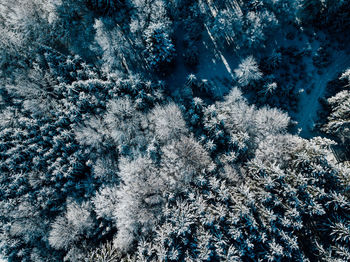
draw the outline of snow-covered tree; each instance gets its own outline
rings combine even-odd
[[[243,32],[243,15],[242,10],[238,9],[229,10],[221,10],[220,11],[215,18],[214,22],[212,26],[212,32],[219,43],[225,47],[225,45],[236,44],[236,46],[240,47],[239,41]]]
[[[262,78],[262,74],[260,70],[256,61],[253,56],[248,56],[248,57],[242,60],[237,69],[234,70],[236,78],[238,82],[241,86],[246,86],[250,84],[253,84],[253,82],[261,79]]]
[[[145,30],[144,35],[146,44],[146,48],[145,53],[147,61],[151,68],[155,70],[159,70],[163,67],[172,62],[175,54],[175,47],[171,40],[169,35],[166,30],[163,24],[159,23],[153,23]]]
[[[187,133],[186,124],[182,116],[181,111],[177,105],[173,103],[163,106],[156,106],[151,112],[149,117],[151,121],[151,127],[154,131],[154,133],[159,140],[163,142],[167,142],[171,140],[179,138],[182,135]]]
[[[350,90],[345,90],[338,93],[334,96],[328,99],[328,106],[330,107],[331,111],[326,123],[323,128],[326,132],[335,135],[341,139],[344,143],[350,140]]]
[[[139,47],[137,43],[132,44],[125,33],[121,27],[117,27],[114,25],[118,22],[116,20],[110,17],[103,17],[105,18],[96,19],[94,25],[94,29],[96,30],[95,39],[96,45],[92,49],[98,54],[102,57],[103,64],[102,65],[106,71],[110,71],[119,70],[123,72],[131,70],[134,64],[138,58],[135,54]]]
[[[8,261],[170,261],[349,261],[350,253],[349,199],[350,169],[345,163],[336,163],[329,149],[335,142],[325,138],[304,139],[289,133],[290,116],[279,109],[270,107],[282,93],[287,101],[296,89],[292,86],[307,79],[303,74],[311,60],[301,58],[320,42],[323,47],[316,52],[313,65],[329,66],[330,40],[342,40],[350,23],[348,1],[322,0],[249,0],[245,1],[137,0],[39,0],[15,1],[5,0],[0,3],[0,250]],[[325,104],[329,114],[322,130],[335,137],[346,147],[349,143],[349,72],[345,71],[336,84],[339,89]],[[209,69],[225,57],[230,66],[236,57],[241,58],[232,79],[223,79],[222,89],[228,92],[219,99],[213,94],[219,79],[199,64],[198,71],[183,66],[210,62]],[[302,44],[310,34],[326,29],[309,47],[299,50],[300,45],[291,46],[290,35],[296,35]],[[333,67],[338,70],[344,63],[339,60]],[[175,73],[171,76],[168,71],[174,65]],[[248,104],[256,98],[260,104]],[[238,87],[245,89],[246,99]],[[298,80],[291,72],[300,74]],[[338,56],[347,52],[334,52]]]
[[[69,203],[67,206],[67,211],[64,216],[57,218],[52,225],[52,229],[49,235],[49,242],[51,246],[57,249],[67,249],[75,242],[76,242],[82,238],[88,238],[90,232],[94,226],[94,222],[92,218],[90,213],[89,208],[86,203],[79,205],[76,203]]]
[[[118,249],[123,252],[130,250],[134,241],[139,233],[145,234],[151,231],[160,217],[160,206],[164,201],[162,194],[167,186],[164,180],[164,177],[160,176],[151,160],[147,158],[141,157],[135,160],[130,162],[126,159],[122,160],[119,168],[122,184],[117,194],[118,201],[113,212],[113,214],[118,230],[118,231],[114,239],[114,246]]]

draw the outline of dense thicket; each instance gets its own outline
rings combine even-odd
[[[349,8],[348,1],[297,0],[204,1],[176,0],[62,0],[58,1],[30,0],[18,2],[5,0],[0,4],[0,252],[9,261],[350,261],[349,186],[350,169],[346,164],[336,163],[330,148],[334,141],[319,137],[307,140],[291,133],[294,123],[288,113],[297,111],[298,97],[308,67],[313,66],[321,73],[332,64],[330,45],[300,47],[302,38],[315,34],[328,36],[347,32]],[[327,100],[329,116],[321,129],[345,144],[350,142],[349,107],[349,71],[345,71],[339,80],[343,90]],[[196,71],[211,48],[216,59],[226,55],[235,57],[229,83],[223,93],[222,87],[197,75]],[[178,76],[183,68],[187,76],[171,79],[172,73]]]

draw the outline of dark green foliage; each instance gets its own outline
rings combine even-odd
[[[306,25],[311,22],[314,26],[325,29],[330,35],[334,37],[338,40],[343,37],[347,38],[347,35],[343,35],[339,38],[339,34],[343,34],[345,33],[350,22],[349,16],[350,8],[349,2],[345,0],[346,1],[327,0],[323,1],[319,0],[302,0],[301,3],[300,16],[302,20]]]
[[[125,1],[123,0],[87,0],[87,6],[91,9],[99,13],[104,14],[111,14],[115,11],[124,7]]]

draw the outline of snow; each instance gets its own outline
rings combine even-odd
[[[234,78],[233,69],[237,67],[240,59],[234,52],[221,52],[215,40],[212,36],[206,25],[202,36],[202,40],[200,44],[199,63],[195,69],[191,70],[186,67],[182,55],[184,52],[181,42],[181,29],[179,29],[175,32],[176,38],[178,41],[176,45],[178,54],[175,63],[175,68],[173,72],[166,80],[171,91],[174,91],[178,88],[183,86],[188,75],[192,73],[195,74],[198,79],[205,79],[217,89],[213,90],[217,97],[221,97],[228,92],[231,87],[230,84]]]
[[[310,88],[313,86],[311,93],[307,94],[305,91],[300,94],[300,98],[298,112],[294,117],[298,123],[297,127],[300,131],[300,136],[304,138],[309,138],[314,137],[316,133],[313,129],[314,125],[318,118],[316,113],[321,109],[321,105],[319,101],[320,98],[324,97],[327,85],[328,82],[336,78],[339,73],[345,69],[350,66],[350,61],[344,51],[335,51],[333,54],[333,59],[332,64],[328,67],[322,70],[322,74],[317,74],[317,68],[315,68],[312,62],[307,63],[309,73],[313,74],[311,82],[307,83],[306,84],[304,89]],[[315,48],[312,49],[315,51]]]

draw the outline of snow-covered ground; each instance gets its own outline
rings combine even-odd
[[[215,92],[218,97],[222,97],[227,92],[231,86],[230,85],[234,77],[233,71],[237,66],[239,61],[236,54],[227,52],[223,53],[217,47],[215,40],[211,35],[210,31],[206,28],[202,36],[202,40],[200,45],[199,60],[197,67],[193,70],[189,70],[185,65],[182,55],[184,51],[180,42],[177,45],[177,49],[178,55],[175,64],[175,69],[171,75],[166,80],[171,91],[174,91],[178,88],[183,86],[189,74],[194,73],[198,79],[205,79],[216,88]],[[181,39],[181,37],[176,37],[176,39]]]
[[[312,62],[307,63],[308,70],[311,75],[312,73],[312,80],[308,83],[302,82],[305,84],[304,89],[311,88],[311,93],[307,94],[305,91],[300,94],[299,106],[298,107],[298,112],[293,116],[298,123],[297,127],[300,131],[300,136],[304,138],[310,138],[316,135],[313,129],[314,125],[318,118],[317,113],[321,108],[321,104],[318,100],[324,96],[328,82],[336,78],[339,73],[344,70],[350,66],[350,60],[344,51],[337,51],[332,54],[332,62],[330,66],[322,70],[322,74],[317,74],[317,68],[315,68]]]

